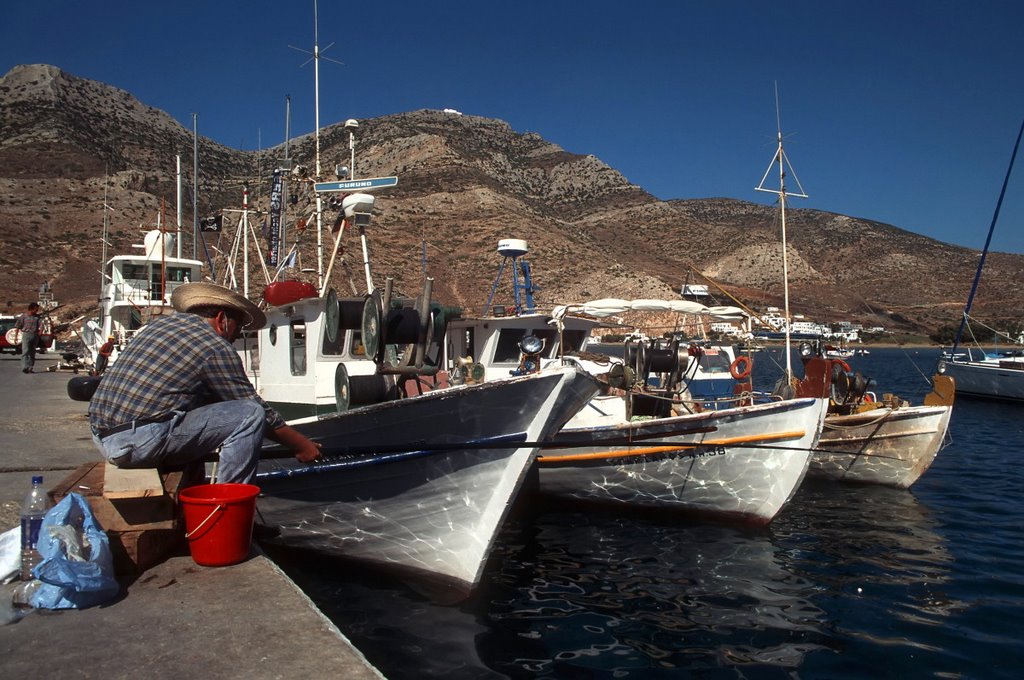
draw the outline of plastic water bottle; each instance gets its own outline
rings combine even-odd
[[[32,476],[32,489],[26,496],[21,508],[21,580],[26,582],[35,579],[31,571],[41,560],[37,545],[41,524],[49,505],[48,499],[42,486],[43,482],[43,476]]]

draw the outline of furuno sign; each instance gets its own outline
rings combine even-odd
[[[318,192],[329,192],[370,191],[378,189],[396,186],[399,179],[395,176],[391,177],[371,178],[365,179],[314,183],[314,189]]]

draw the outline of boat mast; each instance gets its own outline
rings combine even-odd
[[[176,258],[182,259],[181,241],[182,229],[182,205],[183,207],[182,191],[181,155],[176,155],[176,209],[177,213],[176,218]]]
[[[321,180],[319,93],[319,63],[322,57],[318,42],[318,3],[314,0],[314,49],[312,55],[314,66],[315,96],[315,161],[313,182]],[[324,275],[324,268],[323,263],[324,249],[322,229],[322,199],[319,193],[315,191],[317,247],[317,265],[318,289],[323,289]],[[332,47],[334,43],[330,43],[323,51]],[[294,49],[308,53],[304,50],[292,47]],[[328,58],[326,59],[341,64],[335,60]]]
[[[1009,164],[996,205],[984,247],[980,257],[976,273],[956,336],[950,353],[951,359],[960,343],[980,280],[981,275],[1004,197],[1024,130],[1024,121],[1022,121],[1021,129],[1018,133]]]
[[[320,181],[321,175],[320,136],[319,101],[319,62],[320,56],[318,42],[318,12],[316,0],[314,0],[314,54],[313,52],[315,83],[315,180]],[[317,289],[323,289],[323,249],[322,226],[322,199],[319,192],[315,192],[316,210],[317,256],[317,274],[318,278]]]
[[[807,198],[799,181],[784,151],[778,91],[777,82],[775,86],[777,122],[777,150],[770,164],[756,190],[779,195],[783,270],[784,299],[786,377],[788,382],[793,379],[791,351],[791,318],[789,304],[788,271],[787,239],[786,234],[786,200],[787,196]],[[779,190],[767,189],[764,184],[777,162],[779,177]],[[788,193],[785,185],[786,171],[788,167],[799,189],[799,193]]]
[[[101,242],[101,263],[100,274],[101,278],[100,295],[102,299],[106,283],[106,270],[109,222],[108,211],[110,210],[108,202],[109,170],[109,164],[105,169],[104,193],[103,202],[103,230]]]
[[[199,225],[198,218],[198,156],[197,113],[192,113],[193,123],[193,212],[193,249],[192,256],[194,260],[198,258]]]

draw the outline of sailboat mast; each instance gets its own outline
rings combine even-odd
[[[788,262],[786,224],[786,202],[787,196],[791,195],[803,198],[807,197],[785,154],[781,129],[781,122],[778,87],[776,82],[775,92],[776,98],[777,130],[777,150],[759,185],[754,189],[771,193],[775,193],[779,196],[783,271],[785,341],[786,375],[787,381],[791,381],[793,377],[791,351],[791,317],[789,305],[788,270]],[[769,174],[777,162],[780,183],[777,191],[765,188],[764,184]],[[791,194],[787,192],[785,184],[787,165],[793,176],[800,192]]]
[[[1024,121],[1022,121],[1021,129],[1018,133],[1009,164],[996,205],[986,240],[979,261],[976,273],[963,314],[960,325],[956,334],[950,356],[955,356],[955,352],[960,343],[980,280],[994,230],[1005,194],[1024,130]]]
[[[786,227],[786,202],[785,175],[783,159],[783,145],[781,128],[778,132],[778,148],[777,155],[778,159],[780,190],[779,194],[781,229],[784,295],[785,341],[786,373],[788,380],[793,377],[791,354],[791,316],[789,303],[788,270],[787,236]]]

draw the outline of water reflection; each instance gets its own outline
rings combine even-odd
[[[825,613],[806,597],[815,591],[812,583],[785,570],[784,557],[766,532],[713,524],[687,525],[650,517],[639,518],[572,510],[544,512],[531,522],[509,527],[502,542],[506,552],[489,576],[484,615],[492,623],[478,644],[479,655],[491,668],[513,676],[566,677],[583,669],[610,677],[653,677],[657,674],[741,664],[799,667],[804,655],[822,646],[815,640]]]
[[[910,493],[893,489],[820,484],[806,485],[768,530],[707,523],[695,524],[656,514],[626,516],[574,506],[541,506],[508,522],[476,596],[459,606],[444,606],[388,575],[377,576],[356,565],[316,565],[307,558],[287,570],[366,655],[388,677],[514,678],[613,677],[734,676],[741,667],[744,677],[858,676],[848,665],[850,653],[889,664],[930,648],[933,633],[959,607],[944,590],[952,560],[930,511]]]
[[[630,516],[572,506],[523,504],[501,534],[479,593],[461,606],[444,606],[407,585],[358,566],[322,562],[305,555],[284,568],[388,678],[564,678],[667,677],[790,678],[1017,677],[1022,663],[1024,527],[1024,477],[1018,472],[1024,428],[1022,407],[964,401],[956,403],[950,427],[952,441],[912,490],[806,483],[768,529],[752,530],[652,514]],[[864,372],[889,379],[893,391],[903,392],[920,378],[901,354],[882,364],[888,351],[873,350]]]

